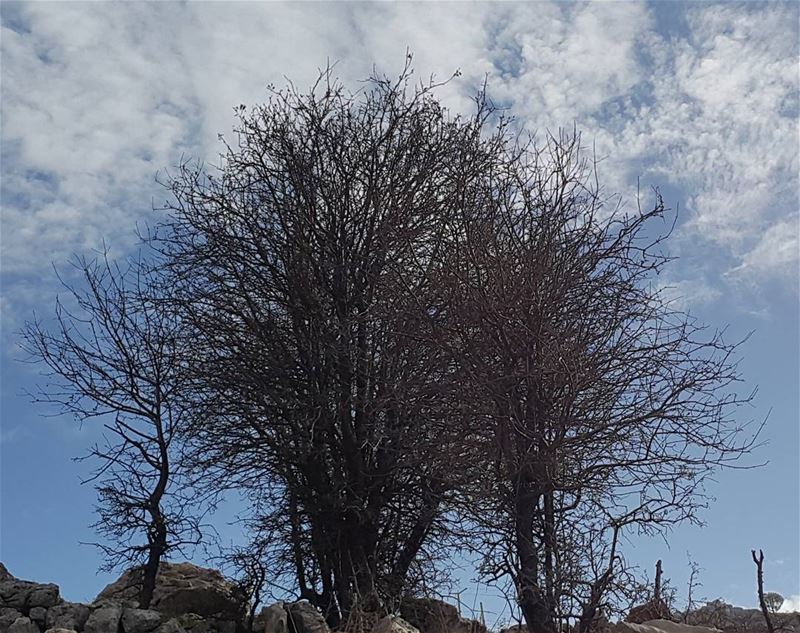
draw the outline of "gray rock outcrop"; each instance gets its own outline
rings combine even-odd
[[[463,618],[455,606],[442,601],[431,598],[405,598],[400,607],[400,616],[406,621],[424,633],[487,633],[486,627],[478,621]]]
[[[39,633],[39,629],[35,623],[27,617],[22,616],[16,619],[11,625],[8,630],[8,633]]]
[[[321,613],[312,605],[308,601],[302,600],[286,605],[288,629],[289,633],[329,633],[329,629]]]
[[[218,571],[198,567],[188,563],[174,564],[164,563],[158,577],[151,609],[138,609],[137,571],[126,571],[118,580],[106,587],[91,605],[67,602],[62,599],[57,585],[37,583],[16,578],[0,562],[0,633],[237,633],[240,629],[244,605],[236,585],[227,580]],[[297,615],[305,621],[309,617]]]
[[[47,629],[58,629],[65,630],[82,631],[90,614],[91,610],[87,605],[69,602],[63,602],[48,609],[45,624]]]
[[[111,604],[109,604],[93,610],[86,622],[83,629],[83,633],[109,633],[118,631],[118,629],[122,614],[122,607]]]
[[[217,620],[237,621],[241,618],[243,601],[235,584],[225,579],[218,571],[199,567],[189,563],[165,563],[160,564],[152,599],[149,606],[163,615],[176,617],[188,613],[194,613],[207,618],[211,617]],[[138,601],[140,582],[140,573],[136,570],[128,570],[119,579],[102,590],[95,600],[94,604],[112,602],[135,608],[139,606]]]
[[[376,623],[371,632],[372,633],[420,633],[419,629],[418,629],[399,616],[391,615],[387,615]]]
[[[148,609],[126,608],[122,611],[121,622],[124,633],[148,633],[159,627],[162,621],[162,615],[157,611]]]

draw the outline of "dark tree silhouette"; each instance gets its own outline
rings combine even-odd
[[[80,421],[96,418],[105,426],[104,441],[93,446],[86,458],[99,464],[89,480],[95,483],[99,498],[97,530],[107,541],[98,544],[105,556],[107,570],[131,563],[142,566],[140,605],[147,609],[152,597],[159,563],[169,552],[200,541],[198,520],[191,510],[175,443],[187,416],[187,388],[184,368],[191,349],[166,301],[167,290],[156,275],[137,262],[121,269],[103,254],[96,259],[77,258],[75,265],[80,274],[79,282],[64,284],[69,293],[65,302],[57,300],[53,327],[45,327],[39,319],[28,323],[22,332],[23,346],[35,360],[48,365],[50,380],[33,395],[34,401],[58,405],[61,413],[70,413]]]
[[[765,594],[763,586],[763,567],[764,557],[763,550],[759,550],[757,557],[755,550],[751,550],[752,559],[757,568],[757,594],[759,599],[759,603],[767,628],[768,633],[774,633],[774,627],[770,613],[770,601],[765,597],[770,594]]]
[[[192,326],[197,348],[193,372],[202,384],[205,410],[193,430],[195,463],[205,472],[212,490],[229,485],[249,492],[258,524],[270,525],[276,571],[290,575],[299,595],[321,608],[331,626],[337,626],[356,609],[392,608],[424,562],[434,559],[443,529],[455,477],[467,474],[452,468],[445,450],[449,445],[451,396],[439,387],[450,368],[445,354],[425,343],[436,316],[430,310],[438,291],[428,272],[444,246],[443,224],[486,163],[487,143],[479,134],[490,111],[481,103],[472,119],[451,118],[432,95],[433,84],[413,88],[408,67],[396,81],[374,76],[359,93],[350,94],[325,71],[309,94],[273,90],[269,102],[250,111],[239,109],[238,144],[228,147],[218,172],[187,164],[167,180],[175,199],[168,203],[169,217],[154,236],[170,274],[182,318]]]
[[[668,300],[655,277],[670,260],[661,250],[672,228],[662,223],[667,211],[656,191],[653,208],[625,213],[598,188],[594,167],[581,156],[579,135],[560,134],[539,145],[523,137],[509,138],[478,186],[471,188],[454,223],[452,247],[443,251],[438,283],[448,286],[448,318],[442,325],[438,341],[451,352],[454,389],[463,408],[471,411],[460,437],[480,446],[485,477],[470,505],[474,519],[484,530],[489,574],[509,574],[514,580],[520,606],[531,633],[555,632],[557,619],[589,618],[580,605],[596,604],[621,562],[610,549],[612,564],[578,560],[592,552],[587,543],[613,543],[624,530],[661,531],[682,520],[698,521],[697,512],[707,502],[702,483],[720,467],[732,465],[755,446],[753,434],[745,434],[733,413],[752,396],[737,393],[736,343],[727,343],[722,332],[709,331]]]

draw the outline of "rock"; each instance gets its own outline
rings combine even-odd
[[[404,620],[425,633],[487,633],[486,627],[478,621],[463,618],[456,607],[443,601],[430,598],[406,598],[400,606],[400,615]]]
[[[156,631],[159,633],[186,633],[184,629],[180,626],[175,618],[173,618],[162,624],[160,626]]]
[[[28,601],[29,608],[38,607],[48,608],[56,605],[60,602],[59,587],[54,584],[48,584],[44,585],[40,585],[29,594]]]
[[[16,619],[12,625],[8,628],[8,633],[39,633],[39,630],[36,624],[32,622],[29,618],[24,616]]]
[[[162,618],[159,612],[152,610],[147,610],[135,608],[126,608],[122,610],[121,622],[124,633],[147,633],[157,628],[161,623]]]
[[[221,620],[239,620],[243,612],[245,602],[236,585],[223,577],[218,571],[199,567],[189,563],[169,563],[161,562],[152,599],[149,607],[167,616],[176,617],[186,613],[195,613],[204,617],[215,617]],[[111,601],[131,607],[138,607],[138,598],[141,574],[141,570],[128,570],[116,581],[105,588],[95,600],[96,605]]]
[[[45,633],[77,633],[74,629],[56,628],[50,628],[45,631]]]
[[[44,627],[47,611],[45,607],[38,606],[30,609],[28,616],[31,620],[37,623],[40,627]]]
[[[635,623],[621,622],[614,625],[610,628],[611,633],[721,633],[718,629],[696,626],[669,621],[669,620],[658,619],[642,623]]]
[[[11,625],[19,618],[23,616],[21,612],[15,609],[6,607],[2,607],[0,610],[0,633],[6,633]]]
[[[220,621],[216,623],[216,629],[218,633],[235,633],[238,629],[237,622],[231,621]]]
[[[61,629],[79,631],[83,629],[90,614],[91,610],[87,605],[68,602],[64,602],[48,609],[45,624],[46,628],[51,629]]]
[[[93,610],[89,616],[84,626],[83,633],[117,633],[122,613],[122,607],[111,605],[110,604]]]
[[[330,633],[329,629],[322,615],[315,607],[305,600],[288,604],[287,611],[287,621],[289,633]]]
[[[176,618],[177,624],[183,629],[192,633],[208,633],[211,629],[210,623],[201,616],[194,613],[186,613]]]
[[[639,624],[656,620],[662,620],[669,621],[672,617],[669,608],[662,599],[655,598],[644,604],[633,607],[625,618],[625,622]]]
[[[263,609],[255,618],[253,624],[254,631],[261,633],[288,633],[288,615],[284,602],[279,602]]]
[[[393,615],[388,615],[378,621],[372,629],[372,633],[420,633],[419,629],[409,623],[400,617]]]
[[[60,602],[59,589],[56,584],[42,584],[15,578],[1,563],[0,565],[0,607],[13,608],[26,612],[33,607],[50,607]]]

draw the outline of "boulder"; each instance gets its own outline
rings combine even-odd
[[[646,603],[633,607],[625,618],[625,622],[639,624],[656,620],[671,620],[672,616],[668,606],[662,599],[655,598]]]
[[[40,633],[37,625],[28,618],[23,616],[16,619],[14,623],[12,623],[8,630],[8,633]]]
[[[39,625],[40,628],[44,626],[46,618],[47,610],[45,607],[37,606],[29,609],[28,617]]]
[[[87,605],[69,602],[64,602],[48,609],[45,623],[46,629],[61,629],[79,631],[83,629],[90,614],[91,610]]]
[[[23,616],[22,612],[18,611],[17,609],[6,607],[0,607],[0,633],[6,633],[11,625],[19,618]]]
[[[287,622],[289,633],[330,633],[329,629],[321,613],[312,605],[308,601],[302,600],[289,604],[287,608]]]
[[[14,578],[12,574],[10,574],[4,564],[0,561],[0,582],[7,580],[10,580]]]
[[[54,584],[48,584],[44,585],[40,585],[31,591],[28,598],[28,607],[32,608],[37,607],[41,607],[48,608],[57,605],[61,600],[59,594],[59,587]]]
[[[173,618],[160,625],[158,629],[156,629],[157,633],[186,633],[186,631],[180,626],[175,618]]]
[[[215,617],[221,620],[239,620],[243,611],[244,601],[236,585],[223,577],[218,571],[199,567],[189,563],[171,563],[161,562],[150,607],[169,617],[179,616],[186,613],[195,613],[204,617]],[[130,607],[138,607],[138,596],[141,584],[141,571],[137,569],[127,571],[116,581],[105,588],[95,599],[96,604],[113,602]]]
[[[84,626],[83,633],[117,633],[122,613],[122,607],[110,604],[94,609],[89,616]]]
[[[45,633],[77,633],[74,629],[56,628],[50,628],[45,631]]]
[[[401,617],[393,615],[387,615],[378,621],[372,629],[371,633],[420,633],[419,629],[412,625]]]
[[[254,632],[262,633],[288,633],[288,614],[284,602],[278,602],[261,610],[254,620],[253,625]]]
[[[658,619],[642,623],[635,623],[621,622],[614,625],[610,628],[611,633],[720,633],[719,629],[684,624],[662,619]]]
[[[187,613],[175,618],[177,624],[183,629],[188,632],[195,633],[209,633],[212,629],[210,622],[199,615],[194,613]]]
[[[162,619],[160,613],[156,611],[134,608],[124,608],[122,612],[121,619],[122,628],[124,633],[147,633],[157,628],[161,623]]]
[[[0,607],[10,607],[26,612],[32,607],[50,607],[55,605],[60,601],[58,585],[52,584],[42,584],[18,579],[11,576],[3,567],[3,571],[6,575],[5,579],[0,581]]]
[[[404,620],[425,633],[487,633],[486,627],[478,621],[463,618],[455,606],[445,602],[431,598],[406,598],[400,605],[400,615]]]

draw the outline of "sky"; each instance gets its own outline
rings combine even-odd
[[[668,206],[679,209],[679,221],[668,250],[677,258],[659,280],[683,307],[714,327],[727,326],[731,339],[753,333],[741,352],[740,368],[747,388],[758,386],[757,398],[741,419],[768,420],[761,437],[766,443],[750,461],[768,463],[759,469],[720,472],[709,490],[717,499],[702,515],[705,527],[680,526],[665,539],[631,537],[623,546],[627,559],[651,570],[659,557],[680,598],[685,598],[689,556],[701,566],[699,596],[746,606],[756,606],[753,548],[764,549],[766,588],[788,597],[785,607],[800,609],[800,366],[798,265],[800,261],[799,3],[664,2],[532,3],[79,3],[0,3],[0,254],[0,558],[15,576],[57,583],[68,600],[91,600],[114,575],[96,572],[101,557],[91,545],[94,491],[80,483],[89,466],[71,460],[85,452],[99,430],[34,406],[24,394],[41,381],[38,366],[22,363],[16,332],[34,314],[51,315],[58,284],[53,267],[63,270],[72,253],[86,254],[106,243],[114,256],[123,257],[136,247],[136,228],[159,219],[152,209],[167,197],[155,177],[188,156],[214,163],[222,149],[218,134],[232,140],[233,107],[263,102],[267,84],[309,86],[320,68],[336,61],[336,74],[353,88],[373,70],[398,74],[410,49],[419,78],[459,76],[439,90],[438,97],[454,112],[469,112],[472,96],[486,78],[490,98],[510,111],[526,129],[542,134],[575,125],[598,157],[601,183],[634,205],[636,188],[659,187]],[[491,589],[473,585],[469,569],[462,572],[464,593],[492,602]],[[217,519],[219,527],[236,512],[228,506]],[[236,528],[221,528],[225,537],[235,538]]]

